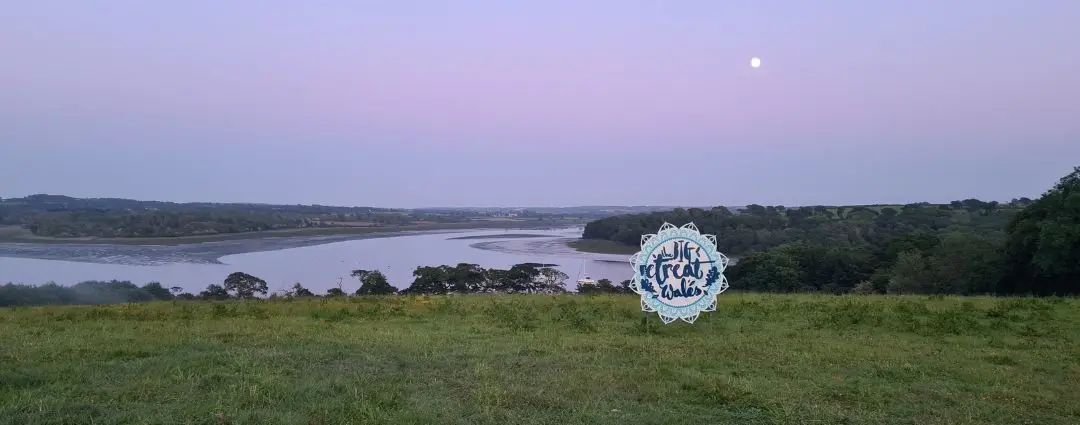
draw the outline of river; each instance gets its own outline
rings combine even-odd
[[[88,280],[127,280],[140,285],[156,280],[166,287],[178,286],[194,294],[214,283],[220,284],[230,272],[241,271],[265,279],[271,291],[287,289],[297,282],[319,295],[340,282],[346,292],[355,291],[359,284],[348,275],[354,269],[381,270],[395,287],[402,289],[411,284],[415,267],[474,263],[486,268],[508,268],[515,264],[528,262],[557,264],[557,268],[568,275],[566,287],[572,291],[576,280],[585,275],[598,279],[606,278],[616,282],[631,278],[633,272],[627,260],[630,256],[582,253],[565,246],[566,241],[581,236],[581,227],[543,230],[480,230],[393,235],[345,241],[314,238],[274,238],[168,246],[17,244],[0,244],[0,283],[41,284],[51,282],[66,285]]]

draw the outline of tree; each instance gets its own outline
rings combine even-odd
[[[891,274],[887,289],[889,293],[907,294],[924,293],[932,292],[934,287],[933,277],[927,264],[924,257],[919,252],[913,251],[901,252],[891,270]]]
[[[423,266],[419,266],[413,271],[414,281],[410,286],[401,292],[402,294],[421,295],[439,295],[448,293],[446,270],[446,266],[437,267]]]
[[[894,262],[902,252],[917,252],[924,255],[930,254],[933,250],[941,244],[941,238],[934,234],[925,232],[919,232],[892,238],[886,242],[882,254],[885,256],[881,259],[886,262]]]
[[[1060,179],[1056,185],[1013,217],[1006,227],[1006,240],[1004,254],[1007,272],[1000,288],[1002,292],[1041,294],[1080,294],[1080,167],[1074,167],[1073,171]]]
[[[798,291],[802,286],[804,277],[799,264],[792,256],[785,252],[774,251],[752,254],[743,258],[730,268],[730,275],[733,282],[737,282],[738,286],[750,290],[776,292],[791,292]]]
[[[327,290],[327,292],[326,296],[331,297],[342,297],[346,296],[345,292],[340,288],[338,288],[334,287]]]
[[[352,271],[351,276],[358,279],[361,283],[360,288],[354,293],[357,295],[390,295],[396,293],[397,289],[390,285],[385,276],[381,271],[371,271],[360,269]]]
[[[234,272],[227,276],[224,282],[224,288],[228,291],[233,292],[238,298],[245,299],[254,298],[256,293],[265,295],[268,290],[267,282],[257,277],[241,272]]]
[[[499,287],[505,288],[507,292],[514,293],[529,293],[538,292],[540,288],[538,287],[540,271],[537,267],[529,264],[516,264],[509,269],[505,276],[505,283],[498,284]]]
[[[539,272],[536,277],[535,292],[546,293],[558,293],[565,292],[565,281],[568,277],[566,274],[552,267],[544,267],[539,269]]]
[[[481,267],[477,264],[465,263],[459,263],[453,269],[447,270],[447,275],[451,288],[451,292],[469,293],[486,292],[489,281],[489,271]]]
[[[223,286],[215,284],[207,285],[207,288],[199,294],[199,299],[210,300],[224,300],[230,298],[230,294],[228,292]]]
[[[293,297],[313,297],[316,295],[309,290],[305,288],[297,281],[290,290],[286,292],[286,296]]]
[[[161,300],[169,300],[173,298],[172,294],[158,282],[149,282],[142,287],[142,289],[151,295],[156,299]]]
[[[992,240],[975,234],[958,232],[946,235],[928,257],[933,274],[939,286],[933,292],[967,295],[993,293],[997,291],[997,284],[1002,275],[1001,264],[1001,254],[999,245]]]

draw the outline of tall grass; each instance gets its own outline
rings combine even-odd
[[[478,296],[303,299],[272,301],[181,301],[140,304],[0,309],[0,424],[164,423],[193,424],[328,424],[373,423],[434,424],[650,424],[752,423],[765,424],[1080,424],[1080,299],[724,294],[716,312],[704,314],[695,324],[661,324],[655,315],[643,315],[634,296]]]

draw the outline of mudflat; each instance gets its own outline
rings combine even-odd
[[[485,222],[479,225],[465,226],[450,224],[437,224],[375,228],[327,228],[282,230],[199,236],[164,238],[49,238],[15,233],[27,232],[23,229],[9,229],[0,230],[6,237],[0,236],[0,257],[8,257],[88,262],[99,262],[103,258],[115,259],[112,263],[138,265],[178,263],[218,264],[221,257],[229,255],[311,246],[344,241],[421,234],[453,233],[471,230],[547,228],[554,225],[550,222],[544,222],[542,226],[535,222],[504,222]]]
[[[73,237],[69,238],[38,236],[19,226],[0,226],[0,243],[77,244],[143,245],[177,245],[209,242],[272,238],[273,237],[315,237],[338,236],[346,237],[416,231],[492,229],[528,229],[562,227],[576,224],[580,224],[580,220],[550,221],[521,220],[515,221],[478,220],[462,223],[429,223],[395,226],[360,227],[352,226],[280,229],[262,231],[169,237],[122,237],[112,238],[90,237]]]

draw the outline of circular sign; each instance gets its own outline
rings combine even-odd
[[[702,235],[692,222],[680,227],[665,222],[657,234],[642,235],[641,250],[630,259],[635,274],[630,287],[641,296],[642,309],[647,312],[657,312],[665,324],[680,319],[692,324],[701,312],[716,311],[716,296],[728,288],[728,282],[723,274],[729,259],[718,251],[715,235]]]

